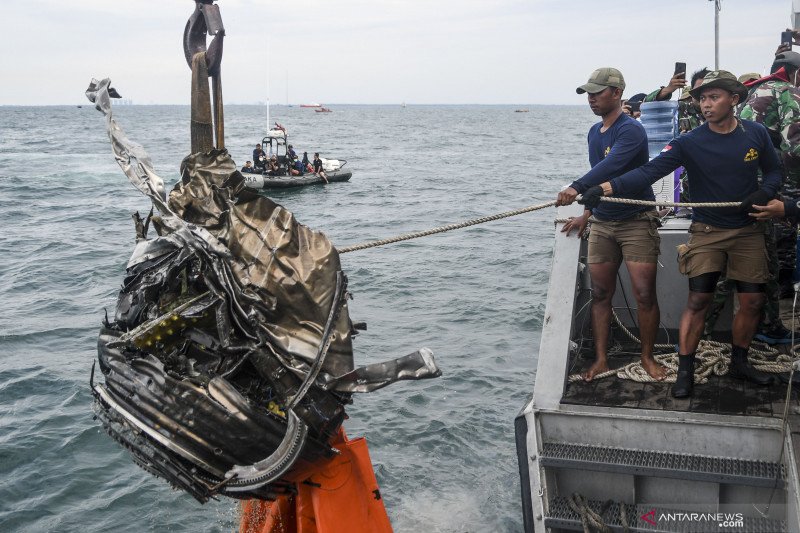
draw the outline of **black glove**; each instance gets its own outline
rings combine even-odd
[[[600,202],[600,198],[604,196],[603,190],[601,186],[597,185],[590,188],[583,193],[581,199],[577,202],[584,205],[589,209],[593,209],[598,206]]]
[[[743,200],[739,208],[740,212],[756,212],[752,207],[754,205],[765,205],[772,199],[772,195],[761,189],[760,189],[752,193]]]

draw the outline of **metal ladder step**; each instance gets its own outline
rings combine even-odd
[[[783,488],[785,484],[785,470],[783,465],[773,462],[654,451],[648,451],[581,444],[565,443],[544,443],[539,463],[545,467],[570,468],[645,476],[661,477],[772,488]]]
[[[634,505],[588,500],[587,506],[600,515],[607,526],[614,532],[690,532],[694,533],[713,532],[726,532],[779,533],[787,531],[785,522],[766,518],[740,517],[733,513],[690,513],[677,510],[654,507],[650,505]],[[544,518],[544,527],[553,529],[584,531],[580,514],[572,509],[566,497],[556,497],[549,500],[549,512]],[[628,525],[627,529],[623,526],[622,517],[623,511]]]

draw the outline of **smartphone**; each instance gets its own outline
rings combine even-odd
[[[793,32],[789,31],[785,31],[781,33],[781,45],[788,45],[789,49],[793,48],[792,47],[793,39]]]
[[[675,65],[674,75],[679,73],[683,73],[685,79],[686,75],[686,63],[682,62],[676,62]]]

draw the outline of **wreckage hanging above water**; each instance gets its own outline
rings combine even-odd
[[[244,187],[244,179],[225,149],[220,69],[224,31],[217,5],[199,0],[184,33],[184,47],[192,72],[191,153],[180,164],[181,179],[168,195],[143,147],[129,140],[112,116],[111,97],[119,97],[107,80],[93,80],[85,94],[105,116],[114,155],[130,182],[151,200],[154,208],[145,219],[135,213],[136,245],[127,266],[113,319],[105,319],[98,341],[98,361],[105,383],[92,383],[94,410],[107,432],[130,451],[136,463],[203,502],[218,493],[233,497],[270,499],[290,489],[294,471],[336,453],[329,443],[342,424],[353,393],[373,391],[398,380],[430,378],[441,375],[430,350],[422,349],[397,360],[355,368],[351,341],[356,331],[347,311],[347,282],[336,250],[326,236],[297,222],[291,212]],[[207,50],[206,33],[216,36]],[[207,77],[212,76],[213,98]]]

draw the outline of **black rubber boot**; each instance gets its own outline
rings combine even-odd
[[[782,373],[778,373],[777,375],[780,381],[785,384],[789,384],[789,380],[790,372],[784,372]],[[793,386],[800,386],[800,372],[795,371],[795,372],[792,376],[792,380]]]
[[[743,348],[732,344],[732,350],[731,361],[729,367],[729,373],[731,377],[735,379],[746,380],[752,383],[764,386],[772,385],[774,381],[774,376],[770,374],[756,370],[747,360],[747,356],[748,348]]]
[[[694,383],[694,372],[695,354],[683,355],[679,354],[679,366],[676,381],[671,390],[671,393],[674,398],[686,398],[692,395]]]

